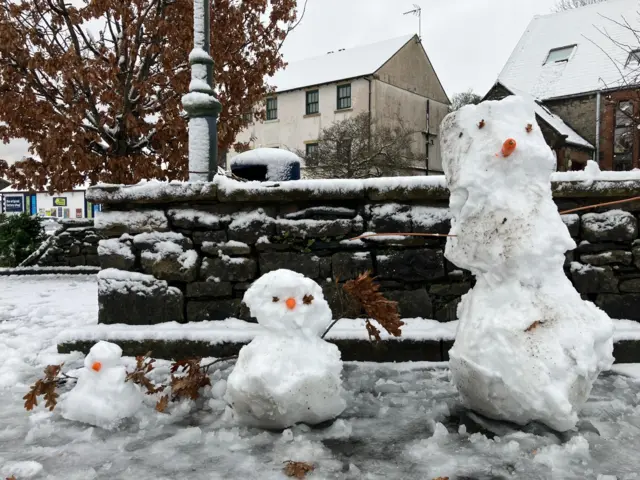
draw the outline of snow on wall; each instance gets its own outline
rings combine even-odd
[[[125,212],[119,211],[102,211],[97,214],[95,220],[95,228],[102,230],[108,230],[115,227],[126,226],[131,234],[132,233],[159,230],[166,230],[168,227],[168,221],[163,211],[157,210],[148,210],[144,211],[129,211]]]

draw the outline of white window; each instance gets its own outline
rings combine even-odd
[[[625,65],[627,67],[636,67],[640,65],[640,50],[637,49],[630,52]]]
[[[556,63],[569,61],[569,60],[575,49],[576,45],[569,46],[558,48],[550,50],[546,60],[544,64]]]

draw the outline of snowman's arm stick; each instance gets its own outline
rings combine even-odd
[[[599,207],[619,204],[626,203],[634,201],[640,201],[640,196],[636,196],[638,197],[634,197],[622,200],[615,201],[602,203],[581,207],[563,211],[559,212],[561,214],[567,214],[575,212],[587,210]]]
[[[327,328],[321,336],[321,337],[319,338],[324,339],[328,333],[335,325],[340,319],[337,319],[333,321],[332,322]]]
[[[456,235],[445,234],[425,233],[403,233],[397,232],[399,233],[374,233],[366,234],[356,237],[348,239],[351,241],[360,239],[365,238],[385,236],[413,236],[436,237],[456,237]]]

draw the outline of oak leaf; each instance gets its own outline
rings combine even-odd
[[[287,461],[284,470],[285,475],[296,478],[301,479],[305,478],[307,474],[315,470],[315,466],[307,462],[303,462]]]

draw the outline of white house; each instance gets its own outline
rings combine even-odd
[[[0,212],[10,214],[28,213],[32,215],[55,218],[93,218],[100,206],[87,201],[85,197],[86,187],[82,186],[66,192],[52,195],[44,191],[36,192],[16,189],[9,187],[0,190]]]
[[[238,135],[237,142],[248,142],[252,148],[267,147],[311,151],[316,147],[321,130],[333,123],[363,112],[370,112],[374,121],[379,123],[395,121],[399,118],[416,131],[413,152],[426,160],[410,171],[398,171],[403,174],[438,173],[442,172],[437,128],[448,111],[450,102],[417,35],[409,35],[364,46],[330,52],[322,56],[291,63],[269,81],[275,86],[276,92],[266,99],[266,121],[253,123]],[[228,156],[229,160],[237,154],[231,151]]]

